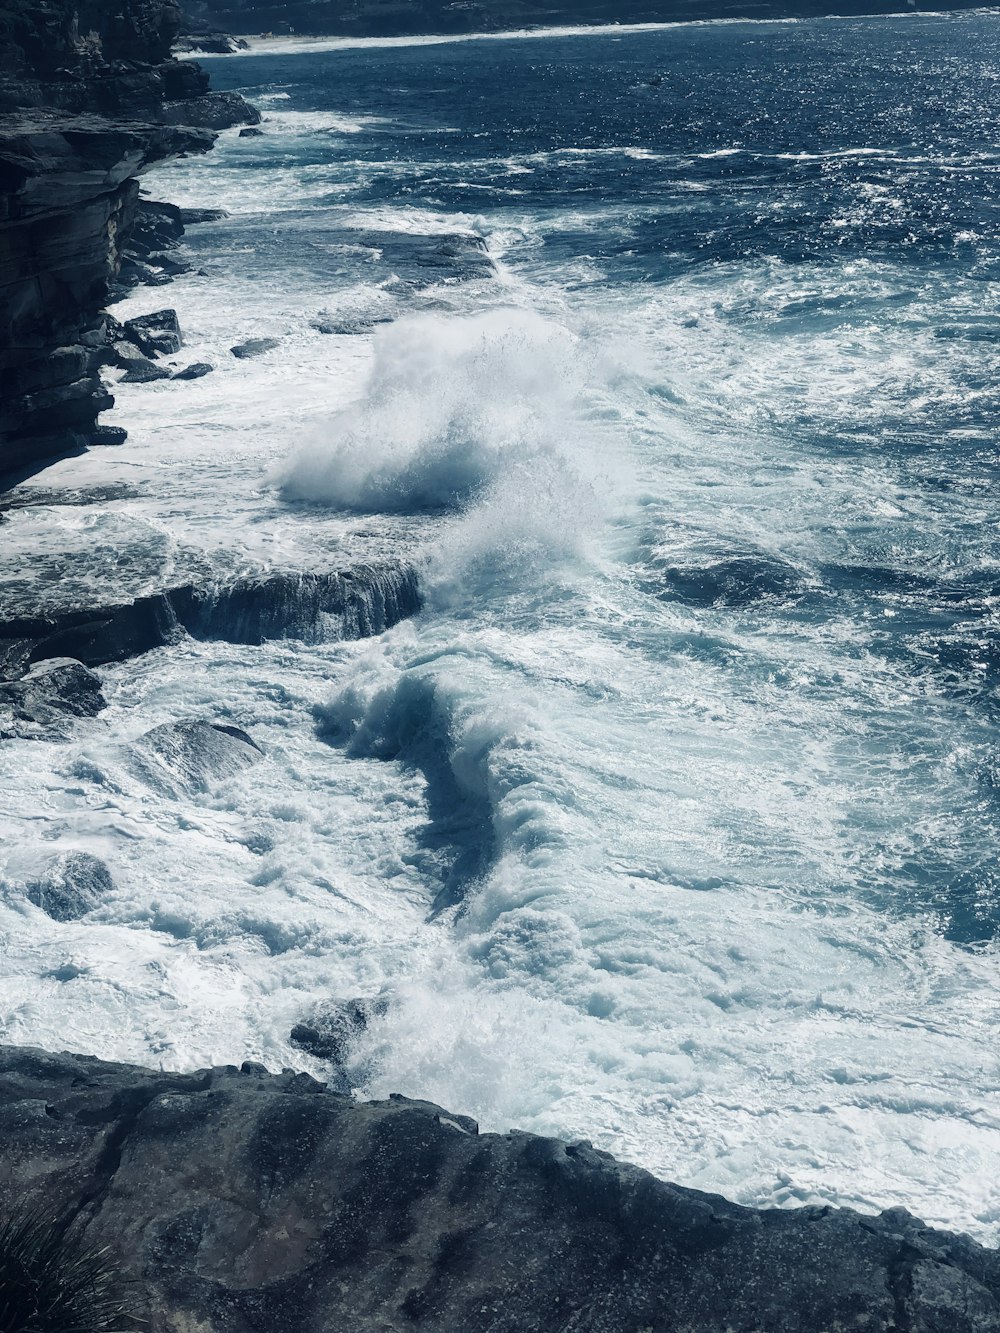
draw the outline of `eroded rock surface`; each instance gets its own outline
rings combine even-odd
[[[525,1134],[478,1134],[474,1122],[429,1104],[400,1098],[364,1104],[326,1090],[306,1074],[269,1075],[259,1064],[174,1075],[28,1049],[0,1049],[0,1203],[33,1203],[82,1223],[89,1240],[109,1247],[133,1286],[137,1310],[151,1333],[331,1333],[410,1333],[415,1327],[433,1333],[814,1333],[850,1329],[862,1333],[991,1333],[1000,1328],[1000,1256],[962,1237],[928,1229],[901,1209],[873,1217],[827,1208],[757,1211],[664,1183],[589,1147]]]

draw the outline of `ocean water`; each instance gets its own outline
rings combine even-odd
[[[229,210],[228,220],[189,229],[186,249],[200,272],[128,298],[118,316],[175,305],[187,337],[183,359],[216,363],[204,380],[122,387],[112,421],[129,426],[129,444],[58,464],[25,486],[4,527],[3,570],[24,597],[96,595],[117,578],[150,588],[173,576],[395,561],[419,568],[424,610],[375,640],[247,647],[187,640],[101,672],[110,708],[60,742],[12,741],[0,749],[2,1037],[175,1067],[250,1058],[323,1070],[288,1043],[289,1030],[323,1000],[388,999],[351,1054],[360,1094],[425,1096],[494,1128],[584,1137],[667,1178],[753,1204],[903,1205],[928,1220],[998,1242],[1000,873],[998,371],[1000,336],[1000,39],[995,12],[883,19],[717,24],[470,40],[318,43],[208,61],[215,86],[240,88],[265,111],[262,137],[225,134],[212,157],[171,163],[146,178],[152,196]],[[143,765],[141,736],[157,723],[193,716],[247,727],[266,754],[253,769],[200,786]],[[87,850],[108,863],[115,890],[79,922],[51,922],[23,894],[48,857]],[[253,336],[280,339],[264,357],[237,362],[228,347]]]

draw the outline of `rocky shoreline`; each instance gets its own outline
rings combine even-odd
[[[109,1248],[135,1314],[151,1333],[325,1333],[333,1328],[371,1333],[418,1328],[444,1333],[676,1333],[680,1330],[802,1333],[841,1329],[971,1333],[1000,1329],[1000,1255],[963,1238],[931,1230],[899,1208],[874,1217],[828,1208],[754,1211],[714,1196],[670,1185],[590,1147],[522,1133],[480,1134],[475,1122],[427,1103],[400,1098],[360,1104],[301,1073],[271,1074],[255,1063],[175,1075],[31,1049],[0,1049],[0,1187],[4,1200],[38,1208],[76,1228],[88,1244]]]
[[[521,1133],[482,1134],[467,1117],[406,1098],[356,1102],[344,1066],[381,997],[303,1015],[289,1040],[324,1078],[252,1064],[188,1073],[160,1072],[27,1048],[0,1047],[0,1217],[31,1207],[110,1253],[135,1316],[153,1333],[311,1333],[338,1327],[364,1333],[420,1328],[456,1333],[662,1333],[668,1330],[894,1330],[912,1333],[1000,1331],[1000,1253],[926,1227],[899,1208],[873,1218],[833,1208],[755,1210],[662,1182],[589,1147]],[[138,197],[140,175],[175,154],[207,152],[218,129],[261,119],[234,94],[212,94],[200,68],[169,56],[181,19],[171,0],[129,0],[114,8],[57,0],[43,8],[0,0],[0,472],[10,483],[71,452],[121,442],[125,432],[98,422],[114,401],[100,373],[113,364],[135,382],[169,376],[160,359],[179,350],[179,331],[169,309],[119,324],[102,307],[136,283],[163,285],[183,266],[173,253],[186,225],[211,219]],[[142,570],[132,582],[116,553],[115,577],[97,601],[47,604],[0,597],[0,740],[59,740],[106,707],[96,667],[157,648],[183,635],[249,645],[287,636],[309,642],[377,634],[420,609],[419,581],[412,567],[364,562],[352,568],[176,578],[150,591]],[[259,758],[252,735],[217,721],[184,719],[147,730],[135,743],[137,760],[195,791]],[[56,921],[75,920],[99,904],[112,879],[103,861],[72,852],[27,886],[27,899]],[[399,266],[458,275],[488,272],[489,258],[474,238],[380,238]],[[313,326],[331,335],[351,330],[333,319]],[[209,368],[191,364],[172,375],[191,379]],[[232,349],[236,357],[254,355],[253,339]]]
[[[0,4],[0,435],[0,477],[26,476],[46,460],[98,444],[119,443],[122,433],[102,427],[97,420],[114,402],[99,373],[112,356],[104,307],[113,285],[142,280],[143,274],[127,262],[127,250],[143,221],[138,179],[148,168],[172,156],[209,151],[220,128],[260,121],[259,113],[235,94],[208,92],[208,75],[192,62],[175,60],[169,52],[180,27],[180,10],[169,0],[134,0],[122,6],[79,5],[63,0],[43,8],[12,0]]]

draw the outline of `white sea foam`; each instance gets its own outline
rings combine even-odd
[[[553,261],[550,238],[622,225],[610,202],[473,218],[399,200],[331,209],[338,224],[434,235],[477,229],[507,261],[500,286],[441,287],[411,298],[439,308],[373,333],[325,337],[316,321],[393,314],[408,297],[380,288],[362,254],[282,265],[255,217],[332,194],[331,169],[311,157],[268,175],[256,168],[257,141],[224,136],[215,164],[176,162],[151,179],[158,196],[241,212],[222,233],[235,258],[172,286],[190,358],[216,364],[205,380],[116,389],[128,445],[62,462],[41,477],[54,503],[8,513],[3,528],[8,569],[31,557],[90,596],[133,553],[138,587],[190,573],[404,558],[421,567],[423,614],[369,643],[246,647],[188,641],[101,672],[110,707],[62,742],[10,741],[0,751],[0,1010],[4,1038],[177,1067],[250,1058],[323,1070],[288,1041],[316,1001],[383,994],[390,1002],[351,1057],[364,1094],[428,1096],[484,1124],[585,1137],[667,1176],[751,1203],[899,1205],[992,1242],[1000,1233],[996,946],[965,949],[946,938],[928,901],[886,902],[903,866],[936,883],[935,858],[964,847],[995,799],[995,735],[934,673],[886,650],[883,627],[905,611],[905,576],[859,617],[831,597],[817,614],[785,615],[823,585],[824,569],[879,563],[923,576],[992,568],[990,508],[949,475],[940,487],[919,484],[887,453],[849,447],[900,421],[918,442],[930,408],[968,403],[977,344],[934,336],[943,324],[972,329],[983,316],[981,283],[911,284],[892,256],[809,265],[766,259],[694,266],[666,284],[575,286],[587,260]],[[142,733],[183,717],[247,727],[265,755],[196,796],[134,764]],[[76,849],[106,860],[115,890],[80,922],[51,922],[23,892],[53,856]],[[686,604],[671,583],[730,562],[753,596]],[[337,115],[299,122],[290,112],[279,139],[321,145]],[[65,510],[58,491],[119,484],[120,497]],[[259,361],[236,361],[228,348],[260,334],[282,340]],[[325,503],[288,505],[265,479],[276,466],[292,492]],[[162,293],[138,291],[116,313],[143,314],[163,303]],[[956,419],[955,438],[991,442]]]

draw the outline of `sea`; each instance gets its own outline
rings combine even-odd
[[[37,608],[197,576],[395,566],[417,570],[423,609],[379,636],[241,644],[177,640],[99,672],[110,707],[60,740],[16,739],[0,748],[0,1037],[175,1070],[245,1060],[330,1074],[289,1032],[324,1006],[371,1000],[348,1052],[357,1097],[418,1096],[477,1119],[483,1131],[521,1130],[587,1141],[670,1180],[756,1206],[905,1207],[931,1223],[1000,1241],[1000,977],[1000,624],[1000,30],[996,11],[890,17],[570,29],[472,37],[263,42],[238,55],[203,59],[216,88],[241,90],[264,114],[259,136],[225,131],[213,153],[163,164],[143,177],[148,196],[229,216],[189,227],[182,252],[193,268],[164,288],[139,288],[112,309],[118,319],[173,306],[185,335],[180,364],[212,363],[203,379],[119,386],[107,423],[128,427],[128,443],[60,462],[16,489],[2,527],[5,580]],[[264,753],[252,768],[200,784],[135,759],[151,727],[194,717],[246,729]],[[114,885],[79,921],[51,921],[24,894],[45,859],[77,850],[102,859]],[[228,349],[257,337],[275,345],[245,360]]]

